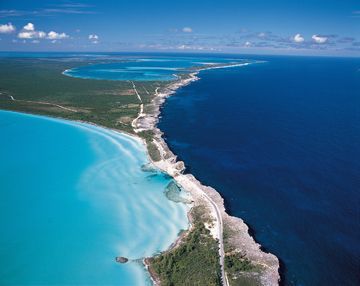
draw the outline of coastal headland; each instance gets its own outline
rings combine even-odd
[[[154,284],[164,285],[177,284],[183,276],[196,284],[213,285],[278,285],[280,280],[278,259],[270,253],[265,253],[250,235],[246,224],[241,219],[227,215],[222,197],[214,188],[202,185],[192,174],[184,174],[185,166],[168,147],[163,138],[163,133],[157,126],[161,106],[169,96],[173,95],[177,89],[199,79],[199,73],[203,69],[222,68],[245,65],[249,63],[215,64],[194,68],[188,73],[178,74],[175,81],[138,82],[130,81],[103,81],[74,78],[62,75],[62,71],[76,67],[79,62],[52,62],[56,67],[51,66],[51,62],[42,61],[38,62],[34,60],[24,60],[29,72],[34,66],[39,68],[34,76],[43,79],[45,73],[49,80],[41,88],[27,78],[26,69],[20,75],[16,73],[24,63],[19,61],[15,64],[8,61],[3,62],[10,74],[0,76],[4,80],[0,84],[0,108],[47,115],[88,122],[140,137],[147,146],[149,157],[153,165],[173,178],[179,188],[190,194],[191,200],[191,209],[189,213],[190,228],[182,233],[170,249],[152,258],[146,258],[145,263],[150,272]],[[202,266],[200,259],[204,259],[208,268]],[[183,274],[176,277],[174,269]],[[24,85],[19,88],[19,81]],[[196,271],[192,268],[197,264]],[[208,280],[204,280],[207,274]]]
[[[185,190],[190,193],[193,200],[193,207],[205,208],[208,215],[204,223],[209,230],[212,236],[219,243],[219,257],[221,272],[221,280],[223,285],[239,285],[243,283],[253,283],[253,285],[278,285],[280,278],[278,271],[279,269],[279,262],[275,255],[261,251],[261,246],[255,242],[249,233],[247,225],[239,218],[230,216],[226,212],[223,199],[217,191],[211,187],[202,185],[192,174],[183,174],[185,169],[184,162],[177,160],[177,156],[169,149],[163,138],[163,134],[161,130],[157,128],[157,124],[160,113],[160,108],[168,96],[173,95],[179,88],[199,79],[198,74],[201,70],[201,68],[168,85],[160,91],[157,89],[155,94],[156,96],[146,109],[153,111],[147,114],[142,111],[132,124],[136,133],[140,133],[150,131],[153,133],[151,144],[155,145],[157,151],[154,155],[154,150],[148,150],[153,163],[156,167],[173,177],[176,182]],[[247,269],[239,269],[233,270],[228,262],[234,257],[239,260],[248,261],[252,266]],[[218,66],[203,68],[205,69],[233,67],[230,65],[216,65]],[[197,222],[190,216],[192,225]],[[247,64],[235,64],[232,66],[237,66],[248,65]],[[156,277],[156,271],[151,271],[152,275]],[[160,281],[162,280],[154,277],[154,281]]]

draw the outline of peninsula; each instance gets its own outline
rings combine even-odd
[[[249,65],[249,62],[236,61],[223,63],[212,63],[192,67],[183,72],[176,74],[176,79],[171,81],[141,80],[113,80],[85,79],[68,76],[64,71],[68,71],[79,66],[99,64],[100,60],[95,57],[93,59],[83,58],[52,59],[30,58],[5,58],[0,64],[0,108],[4,109],[44,115],[91,123],[118,131],[127,133],[141,138],[146,145],[152,165],[172,177],[175,183],[173,187],[188,193],[190,198],[186,203],[192,204],[189,214],[190,228],[180,233],[178,240],[166,251],[152,257],[145,257],[144,262],[151,275],[154,285],[181,285],[186,284],[209,285],[277,285],[280,281],[278,260],[274,255],[264,252],[249,234],[248,227],[240,218],[232,217],[226,213],[223,200],[215,189],[202,185],[192,174],[184,174],[185,166],[168,147],[163,138],[163,133],[157,127],[161,106],[165,100],[183,86],[200,79],[198,74],[204,69],[227,68],[235,66]],[[114,62],[114,58],[108,59],[101,58],[101,64]],[[123,62],[120,56],[115,62]]]

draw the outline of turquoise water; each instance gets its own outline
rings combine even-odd
[[[239,63],[244,62],[240,59],[224,58],[217,58],[211,57],[207,58],[183,57],[163,57],[141,58],[125,58],[123,57],[121,62],[108,63],[92,64],[82,66],[64,71],[64,74],[69,76],[86,79],[126,80],[141,81],[169,81],[177,79],[179,74],[189,72],[189,68],[194,67],[204,66],[207,64],[232,63]]]
[[[0,285],[64,284],[91,285],[141,285],[151,283],[147,273],[139,261],[132,261],[126,264],[115,263],[115,256],[124,256],[134,260],[151,255],[167,248],[176,238],[179,231],[188,227],[186,205],[169,201],[164,194],[165,187],[171,182],[170,177],[156,171],[144,172],[141,167],[148,162],[144,145],[131,137],[86,124],[12,112],[0,111],[0,136],[1,140],[0,157],[0,223],[1,227],[0,246]]]

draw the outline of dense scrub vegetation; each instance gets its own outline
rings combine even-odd
[[[219,263],[218,247],[218,243],[210,234],[209,230],[205,228],[203,221],[196,220],[191,230],[183,242],[173,250],[164,253],[150,260],[151,264],[151,269],[161,279],[161,285],[221,285],[221,271]]]
[[[234,252],[227,253],[225,257],[225,268],[230,286],[254,286],[261,285],[258,274],[259,274],[259,267],[255,265],[244,255],[238,252],[232,251]]]
[[[261,267],[253,262],[248,258],[247,258],[245,253],[241,251],[241,247],[238,245],[234,245],[230,238],[236,237],[237,233],[234,231],[225,223],[224,226],[223,239],[224,237],[225,263],[225,271],[227,275],[228,281],[230,286],[257,286],[262,285],[260,281],[260,274],[262,270]]]
[[[140,103],[134,91],[131,83],[127,81],[118,81],[83,79],[69,77],[62,74],[63,70],[97,62],[88,60],[82,61],[77,60],[47,59],[34,59],[8,58],[0,61],[0,109],[13,110],[58,117],[95,123],[106,127],[113,128],[129,132],[133,132],[131,125],[132,120],[137,117],[140,107]],[[156,88],[164,84],[160,82],[137,82],[136,87],[144,104],[149,103],[153,97]],[[60,108],[55,105],[60,105],[70,110]],[[11,96],[17,100],[11,100]]]
[[[228,255],[225,256],[225,264],[227,271],[231,272],[248,271],[255,269],[250,260],[243,256],[238,253],[234,254]]]

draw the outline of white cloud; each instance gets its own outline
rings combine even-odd
[[[183,44],[179,45],[173,48],[180,50],[197,50],[201,51],[206,50],[212,50],[214,49],[202,46],[194,45],[188,45]],[[172,49],[172,47],[163,47],[163,49]]]
[[[181,30],[185,33],[192,33],[193,31],[191,27],[185,27]]]
[[[94,34],[90,34],[88,38],[90,39],[88,40],[98,40],[99,39],[98,35]]]
[[[46,37],[46,33],[42,31],[25,31],[27,30],[23,31],[18,34],[18,38],[23,39],[29,39],[44,38]]]
[[[22,31],[24,32],[20,32],[18,35],[18,38],[23,39],[28,39],[35,38],[35,34],[36,33],[32,32]]]
[[[67,34],[63,33],[58,33],[54,31],[50,31],[47,35],[47,38],[52,40],[56,40],[69,38],[69,36]]]
[[[247,41],[244,43],[245,48],[246,47],[250,47],[251,46],[251,42]]]
[[[32,23],[28,23],[28,24],[24,26],[22,31],[18,34],[18,38],[23,39],[44,39],[46,38],[52,40],[56,40],[69,38],[68,34],[62,33],[58,33],[54,31],[49,31],[51,32],[47,33],[43,31],[38,31],[35,29],[35,25]]]
[[[318,44],[322,44],[327,42],[328,38],[326,37],[319,36],[317,35],[313,35],[312,37],[313,41],[317,43]]]
[[[39,38],[37,32],[35,32],[35,26],[31,23],[29,23],[24,26],[22,31],[18,34],[18,38],[25,39]]]
[[[15,31],[16,30],[15,26],[14,26],[10,23],[6,24],[0,25],[0,33],[11,33]]]
[[[30,23],[29,23],[23,27],[24,30],[29,31],[35,31],[35,27],[34,24]]]
[[[90,34],[88,37],[88,38],[92,43],[97,44],[99,39],[99,36],[95,34]]]
[[[267,35],[263,32],[262,32],[258,34],[258,37],[263,38]]]
[[[304,38],[301,34],[297,34],[293,37],[293,41],[297,43],[301,43],[304,42],[305,39]]]
[[[46,33],[42,31],[37,31],[39,32],[36,32],[38,38],[45,38],[46,37]]]
[[[30,23],[29,23],[24,26],[22,31],[18,34],[18,38],[25,39],[41,38],[45,38],[46,37],[46,33],[42,31],[36,31],[35,28],[34,24]]]

